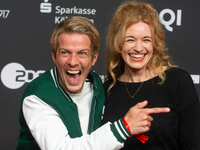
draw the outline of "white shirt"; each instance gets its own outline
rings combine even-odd
[[[85,82],[82,90],[81,93],[77,94],[72,94],[68,93],[71,98],[72,99],[75,104],[76,102],[76,104],[78,108],[78,113],[81,126],[82,132],[83,134],[87,134],[88,132],[89,117],[90,113],[91,105],[93,94],[93,84],[92,86],[91,82]]]
[[[39,146],[43,150],[117,150],[123,147],[123,143],[119,143],[110,128],[110,122],[104,125],[89,135],[85,133],[83,136],[75,138],[71,138],[68,133],[67,129],[60,118],[58,113],[49,105],[34,95],[30,95],[24,99],[22,108],[24,117],[29,128],[34,138]],[[85,100],[88,101],[84,105],[88,108],[90,104],[90,100]],[[79,120],[83,120],[88,115],[83,115],[85,116]],[[87,126],[86,122],[80,126]],[[83,111],[82,108],[78,110],[79,112]],[[80,105],[79,101],[77,104]]]

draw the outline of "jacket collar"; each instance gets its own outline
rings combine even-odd
[[[69,101],[73,101],[72,100],[71,98],[68,94],[63,88],[60,84],[58,76],[58,71],[56,67],[54,67],[54,68],[50,70],[51,74],[52,77],[55,85],[64,95]],[[97,74],[92,71],[90,71],[86,80],[86,82],[91,82],[93,84],[94,92],[95,90],[98,94],[98,89],[97,84],[98,86],[98,81],[96,75]]]

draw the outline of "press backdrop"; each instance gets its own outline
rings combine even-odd
[[[51,56],[51,51],[49,41],[51,33],[56,26],[64,19],[71,16],[78,15],[87,17],[95,24],[101,35],[101,43],[98,61],[92,69],[94,70],[104,79],[106,73],[105,64],[105,40],[106,30],[115,10],[124,0],[16,0],[0,0],[0,71],[1,75],[0,88],[0,150],[11,150],[16,148],[17,144],[17,138],[19,134],[18,111],[19,113],[20,102],[21,96],[26,85],[33,79],[47,70],[51,69],[54,65]],[[144,2],[149,2],[155,7],[158,12],[164,28],[166,32],[166,44],[172,57],[174,62],[179,65],[179,67],[187,70],[191,75],[195,84],[199,97],[200,95],[200,87],[199,83],[200,71],[200,49],[200,28],[200,0],[144,0]]]

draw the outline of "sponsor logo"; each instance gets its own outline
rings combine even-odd
[[[51,13],[52,9],[52,4],[47,2],[49,1],[48,0],[44,0],[44,3],[41,3],[40,6],[40,12],[43,13]]]
[[[56,6],[56,8],[54,9],[56,9],[55,13],[60,15],[67,14],[76,14],[81,15],[79,14],[86,15],[95,15],[96,13],[96,9],[90,9],[82,8],[78,8],[75,6],[71,8],[61,8],[60,6]]]
[[[200,75],[191,75],[191,77],[193,81],[194,84],[200,84]]]
[[[5,86],[10,89],[17,89],[21,87],[26,83],[28,83],[32,81],[34,79],[46,71],[42,70],[35,71],[31,70],[26,70],[25,67],[18,63],[14,62],[13,62],[11,63],[10,63],[5,66],[4,67],[1,72],[1,80],[4,85]]]
[[[104,82],[106,77],[108,76],[106,75],[99,75],[102,81],[103,82]]]
[[[181,26],[182,12],[182,10],[177,10],[176,14],[170,9],[166,9],[162,10],[159,14],[159,19],[160,21],[165,27],[168,31],[173,32],[173,27],[171,26],[175,21],[176,19],[176,24],[177,26]],[[166,15],[167,13],[170,17],[170,18],[169,20],[165,20],[164,16]]]
[[[68,15],[72,16],[75,15],[88,15],[92,16],[96,15],[96,9],[92,8],[82,8],[75,6],[71,7],[67,7],[55,6],[55,24],[58,24],[69,17]],[[48,0],[43,0],[45,1],[40,4],[40,12],[43,13],[51,13],[52,11],[52,7],[53,7],[51,3],[48,3]],[[94,23],[94,19],[91,19],[89,18],[92,23]]]
[[[0,18],[8,18],[9,14],[10,14],[10,10],[0,10]]]

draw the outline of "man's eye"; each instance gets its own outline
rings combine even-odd
[[[82,52],[79,54],[83,55],[86,55],[86,52]]]
[[[62,51],[61,54],[68,54],[68,52],[64,51]]]

